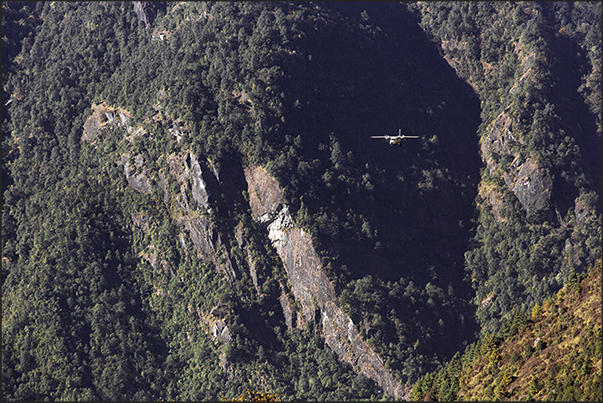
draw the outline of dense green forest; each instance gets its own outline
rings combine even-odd
[[[304,321],[289,273],[262,223],[252,216],[245,169],[261,165],[282,187],[295,226],[310,235],[339,306],[386,368],[408,390],[422,377],[493,334],[502,334],[518,312],[530,312],[594,265],[601,255],[601,3],[412,2],[408,3],[306,2],[2,2],[2,288],[3,398],[10,400],[195,400],[234,398],[251,389],[280,394],[287,399],[320,400],[375,399],[389,397],[379,379],[338,355],[327,342],[321,320]],[[393,148],[369,137],[398,131],[422,137]]]

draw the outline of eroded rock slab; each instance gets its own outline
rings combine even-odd
[[[512,131],[512,119],[506,110],[500,114],[493,122],[486,137],[481,146],[481,157],[488,167],[491,174],[495,174],[499,168],[497,160],[493,155],[507,156],[512,159],[511,164],[500,174],[507,188],[515,194],[529,217],[534,217],[545,214],[549,209],[549,201],[551,196],[552,182],[547,174],[540,169],[536,162],[531,158],[524,161],[512,148],[513,143],[520,144],[522,139],[516,139]],[[498,205],[502,204],[502,196],[497,192],[490,192],[488,199],[494,212]],[[495,214],[496,218],[500,221],[500,214]]]
[[[528,160],[520,168],[519,173],[511,190],[514,192],[521,204],[526,211],[528,217],[532,216],[541,212],[546,212],[549,208],[549,203],[551,195],[552,182],[533,161]]]
[[[285,199],[284,195],[284,191],[279,185],[277,181],[273,178],[261,167],[245,168],[245,175],[248,185],[248,189],[249,201],[253,217],[257,221],[266,222],[272,219],[272,215],[278,212],[279,206],[284,203]]]
[[[362,373],[376,382],[386,394],[395,398],[409,399],[403,386],[385,366],[382,360],[360,336],[351,318],[336,305],[334,288],[323,269],[321,260],[312,243],[311,237],[302,229],[295,227],[284,197],[284,192],[275,179],[270,177],[261,167],[250,167],[245,172],[248,188],[249,199],[253,217],[258,221],[267,224],[268,236],[284,264],[295,300],[301,305],[304,321],[316,324],[318,311],[320,315],[320,323],[325,340],[332,350],[336,352],[341,359],[355,366]],[[280,296],[288,327],[292,325],[293,318],[286,296]]]
[[[92,104],[91,108],[92,112],[91,116],[86,120],[83,126],[83,132],[81,138],[82,141],[86,141],[92,143],[97,139],[105,125],[108,125],[125,128],[129,133],[133,130],[128,124],[131,118],[130,114],[126,111],[122,109],[109,106],[103,103],[99,104]],[[116,115],[120,117],[120,121],[116,121]]]
[[[202,173],[201,167],[197,159],[194,154],[190,153],[191,166],[190,170],[191,172],[190,174],[193,180],[191,192],[194,200],[198,206],[205,209],[209,209],[209,196],[207,191],[207,187],[206,183],[203,178]]]
[[[275,219],[268,226],[268,236],[283,261],[296,299],[300,302],[306,321],[314,323],[316,309],[322,307],[329,302],[335,300],[335,294],[333,286],[322,269],[321,259],[313,246],[311,238],[304,230],[293,227],[293,221],[286,204],[277,215]]]
[[[185,227],[188,231],[195,251],[200,259],[213,263],[216,269],[225,275],[228,280],[232,282],[236,279],[236,274],[225,247],[219,234],[214,230],[214,226],[206,217],[199,215],[192,215],[190,216],[183,216],[179,219],[179,223]]]
[[[130,162],[128,153],[121,156],[120,164],[124,167],[124,173],[128,182],[131,187],[139,192],[147,194],[153,191],[146,176],[146,166],[145,168],[142,155],[136,155],[135,158],[134,168]]]

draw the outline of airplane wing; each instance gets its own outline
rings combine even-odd
[[[391,136],[371,136],[371,138],[387,139],[391,138],[389,137]]]
[[[420,138],[420,136],[414,136],[402,135],[401,137],[402,139],[409,138]]]

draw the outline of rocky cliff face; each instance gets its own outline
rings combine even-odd
[[[276,181],[272,178],[260,167],[252,167],[245,170],[251,210],[254,218],[265,225],[268,235],[284,264],[295,299],[300,303],[304,321],[314,326],[319,326],[326,342],[341,359],[351,364],[362,373],[382,387],[385,393],[397,399],[407,397],[402,385],[384,365],[383,361],[360,336],[356,326],[348,315],[335,304],[335,294],[333,285],[324,272],[321,260],[312,243],[311,237],[302,229],[295,226],[284,197],[284,193]],[[291,312],[288,301],[281,301],[290,327],[291,325]]]
[[[85,122],[84,125],[81,140],[93,143],[101,132],[108,127],[120,128],[125,129],[128,134],[132,134],[134,132],[134,128],[131,124],[131,116],[129,112],[121,108],[106,105],[104,102],[100,104],[92,104],[91,108],[92,113]],[[136,133],[140,133],[137,129]]]
[[[156,179],[156,183],[162,188],[164,196],[163,201],[172,208],[179,224],[188,233],[194,252],[199,259],[210,263],[231,282],[237,278],[232,262],[222,240],[222,236],[205,214],[211,212],[209,183],[215,187],[218,179],[216,169],[209,169],[210,163],[204,164],[191,152],[182,152],[177,154],[170,154],[157,161],[158,172],[150,172],[142,154],[122,153],[116,164],[123,166],[124,174],[130,187],[143,194],[149,194],[154,190],[149,179]],[[118,129],[124,132],[122,140],[131,144],[134,137],[149,135],[132,118],[128,111],[104,104],[92,105],[92,114],[85,122],[81,139],[92,143],[102,141],[105,130]],[[188,135],[188,129],[165,115],[160,121],[173,135],[176,130],[178,136]],[[155,245],[149,245],[146,251],[141,251],[141,257],[149,261],[155,269],[158,260]],[[143,214],[133,215],[133,223],[148,234],[149,230],[149,217]],[[167,267],[169,263],[162,259],[162,265]],[[177,189],[177,192],[170,192],[170,187]],[[175,273],[170,269],[172,277]]]
[[[408,398],[408,392],[385,366],[383,361],[359,334],[357,326],[348,315],[337,306],[334,287],[323,269],[321,259],[314,247],[310,235],[302,229],[295,227],[283,189],[263,168],[256,166],[244,170],[252,217],[265,228],[266,234],[282,260],[294,302],[281,283],[280,303],[287,328],[310,328],[321,332],[327,345],[345,362],[378,384],[386,394],[395,398]],[[149,195],[154,192],[153,185],[163,190],[163,202],[171,208],[172,214],[182,231],[178,238],[186,253],[212,265],[231,284],[240,279],[237,270],[247,269],[259,294],[259,280],[254,257],[250,253],[241,227],[235,227],[233,236],[239,249],[247,256],[244,262],[248,267],[234,267],[230,247],[223,239],[228,236],[207,216],[216,200],[209,188],[219,188],[218,173],[210,163],[204,164],[191,152],[178,152],[160,158],[157,162],[157,172],[150,172],[142,154],[124,153],[117,162],[121,167],[130,187],[141,193]],[[127,112],[103,104],[92,108],[93,112],[85,124],[82,139],[92,143],[102,141],[104,130],[111,128],[123,129],[124,133],[122,140],[131,143],[132,132],[144,136],[148,134],[136,126]],[[215,312],[202,312],[196,307],[197,313],[208,334],[223,345],[231,341],[232,335],[228,326],[228,318]],[[138,253],[139,257],[149,262],[156,272],[164,271],[171,279],[177,276],[175,270],[156,245],[151,244]],[[150,217],[140,212],[132,215],[132,223],[148,235],[154,225]],[[184,131],[179,131],[180,136],[188,134]],[[301,306],[301,313],[295,306]],[[190,249],[185,238],[189,239]],[[161,290],[160,295],[167,295]]]
[[[483,130],[480,150],[482,159],[491,175],[502,178],[506,187],[515,194],[528,217],[545,217],[551,208],[550,200],[552,195],[553,183],[550,173],[543,170],[539,161],[526,155],[526,139],[531,133],[521,133],[518,129],[518,114],[515,106],[509,104],[501,113],[490,116],[486,119],[487,127]],[[469,66],[457,55],[467,52],[467,41],[442,40],[441,44],[445,59],[461,74],[471,71],[465,78],[477,92],[484,91],[483,86],[485,82],[496,80],[503,62],[489,63],[482,61],[474,66]],[[519,77],[508,90],[509,97],[515,96],[525,87],[537,85],[539,75],[537,64],[542,62],[531,48],[525,46],[524,40],[520,38],[513,38],[511,52],[519,62],[515,76]],[[480,196],[487,200],[496,219],[501,222],[502,189],[493,190],[491,186],[481,186]]]
[[[514,193],[529,217],[546,214],[550,208],[550,201],[553,183],[549,175],[539,167],[535,158],[522,159],[521,153],[522,141],[513,134],[513,119],[507,110],[498,115],[490,125],[481,146],[481,152],[482,158],[492,175],[500,175],[508,189]],[[482,196],[488,199],[496,218],[500,221],[500,212],[501,196],[491,192],[487,194],[482,191]],[[506,158],[512,162],[505,167],[500,161],[500,157]]]
[[[465,6],[434,5],[421,5],[422,26],[440,43],[442,54],[459,75],[469,82],[481,98],[482,122],[477,132],[480,137],[480,155],[484,165],[479,186],[479,196],[476,200],[480,214],[474,239],[477,241],[466,254],[466,267],[475,279],[484,273],[484,281],[475,284],[478,307],[476,315],[490,333],[498,326],[500,317],[511,317],[514,304],[520,301],[529,305],[541,301],[544,295],[558,289],[568,278],[571,270],[583,271],[600,256],[600,224],[593,225],[600,186],[600,155],[591,159],[591,150],[600,150],[600,127],[597,123],[601,108],[593,108],[585,90],[591,76],[599,68],[584,62],[581,56],[599,48],[585,43],[577,33],[587,26],[597,26],[601,18],[594,18],[590,24],[579,22],[581,13],[586,18],[587,12],[573,14],[577,19],[573,28],[563,26],[552,18],[544,22],[537,11],[527,25],[517,24],[514,16],[537,10],[529,3],[496,3],[494,14],[479,6],[472,10],[461,11],[463,17],[480,19],[480,13],[486,12],[475,32],[465,31],[457,13]],[[522,247],[505,246],[508,237]],[[582,202],[590,200],[592,208],[584,210]],[[553,7],[547,13],[559,15],[559,11]],[[474,51],[479,49],[480,57],[473,59]],[[600,15],[600,10],[593,10],[593,15]],[[538,36],[531,30],[537,27]]]
[[[528,217],[534,216],[541,212],[547,212],[550,208],[550,200],[552,188],[552,181],[549,176],[544,173],[532,159],[529,159],[519,167],[517,175],[514,181],[509,181],[507,184],[516,196],[525,210]]]

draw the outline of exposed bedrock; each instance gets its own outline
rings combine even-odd
[[[323,269],[321,259],[314,247],[310,236],[302,229],[295,226],[282,190],[275,179],[269,176],[262,167],[250,167],[245,170],[245,176],[247,181],[250,206],[254,219],[265,224],[268,236],[284,264],[294,297],[301,307],[304,320],[313,325],[320,324],[325,341],[341,359],[353,365],[355,369],[374,381],[389,395],[395,398],[406,398],[404,387],[385,366],[382,360],[359,335],[357,328],[349,316],[336,305],[334,287]]]

